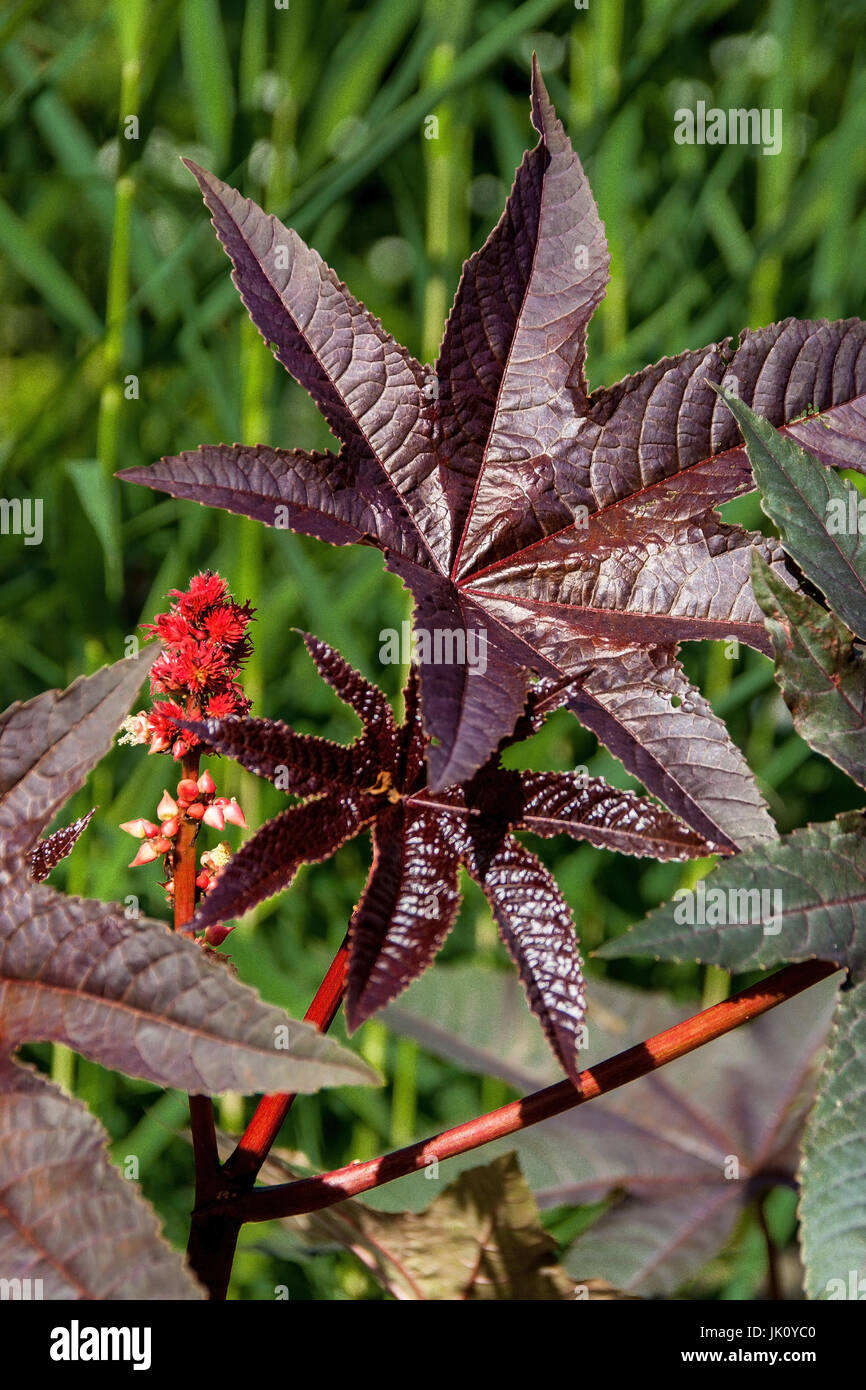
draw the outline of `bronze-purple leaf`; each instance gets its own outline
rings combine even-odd
[[[466,783],[432,791],[427,784],[417,671],[413,666],[405,693],[405,721],[397,728],[386,698],[329,647],[308,637],[306,643],[321,673],[360,715],[364,730],[348,749],[311,736],[298,736],[286,724],[240,717],[189,724],[216,750],[303,799],[266,824],[231,858],[202,902],[193,924],[217,944],[227,937],[230,921],[289,884],[302,863],[320,861],[367,826],[373,831],[373,860],[366,886],[351,919],[345,1014],[351,1030],[393,999],[430,964],[454,923],[459,905],[458,870],[463,866],[482,888],[534,1011],[561,1065],[574,1080],[579,1070],[577,1052],[585,1010],[584,984],[571,911],[547,869],[511,832],[524,829],[548,837],[561,832],[603,848],[668,860],[698,857],[719,850],[664,808],[632,792],[617,791],[599,779],[560,773],[519,773],[501,768],[498,752]],[[559,704],[564,693],[542,682],[528,696],[514,737],[524,737],[539,725],[542,711]]]
[[[66,826],[60,828],[47,837],[39,840],[31,853],[31,862],[30,873],[34,881],[39,882],[45,879],[58,862],[70,854],[78,839],[91,820],[96,808]]]
[[[733,848],[775,836],[774,826],[745,759],[676,661],[680,641],[733,637],[769,654],[767,634],[748,581],[755,546],[790,583],[780,548],[720,519],[716,507],[754,487],[733,419],[709,387],[722,382],[829,463],[866,469],[866,323],[789,320],[660,361],[610,387],[589,390],[585,365],[587,324],[605,292],[609,260],[604,230],[586,177],[533,63],[531,116],[540,141],[520,165],[501,219],[483,247],[466,263],[436,366],[425,368],[403,349],[298,236],[214,176],[192,165],[250,316],[283,365],[308,389],[343,446],[338,456],[233,444],[211,446],[121,474],[129,480],[331,541],[375,544],[414,596],[416,636],[430,644],[419,662],[431,789],[470,779],[515,727],[534,676],[570,682],[568,707],[655,794],[703,835]],[[464,657],[456,662],[436,653],[436,636],[458,634]],[[485,662],[471,664],[466,653],[483,638]]]
[[[61,1300],[198,1300],[207,1296],[162,1236],[155,1216],[141,1196],[136,1183],[125,1180],[107,1159],[108,1135],[84,1106],[32,1070],[0,1054],[0,1171],[3,1175],[3,1200],[0,1206],[0,1254],[5,1282],[21,1281],[17,1296]]]
[[[124,659],[61,691],[47,692],[0,714],[0,1062],[21,1043],[48,1040],[63,1043],[95,1061],[162,1085],[204,1094],[228,1090],[313,1089],[374,1079],[366,1065],[309,1025],[294,1021],[207,959],[194,942],[156,922],[112,904],[62,894],[32,879],[33,854],[46,844],[39,834],[109,748],[156,650],[147,657]],[[275,1038],[281,1035],[286,1047],[275,1047]]]

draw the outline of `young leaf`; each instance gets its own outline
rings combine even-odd
[[[437,365],[425,369],[394,340],[299,237],[211,174],[192,165],[250,315],[278,358],[309,391],[343,445],[339,457],[238,445],[211,446],[121,474],[129,480],[338,543],[375,544],[415,597],[416,636],[430,651],[420,662],[431,790],[470,779],[512,731],[524,705],[533,673],[569,684],[569,707],[644,784],[705,837],[732,847],[774,837],[774,827],[744,759],[675,660],[679,641],[734,637],[769,653],[767,635],[749,585],[749,556],[756,543],[777,568],[783,564],[780,548],[721,521],[714,508],[753,486],[734,421],[707,386],[736,378],[740,396],[831,463],[858,466],[858,444],[866,439],[866,324],[787,321],[660,362],[610,387],[589,392],[585,372],[586,327],[604,292],[609,262],[604,233],[588,183],[533,64],[531,116],[540,141],[522,162],[499,224],[464,269]],[[436,655],[443,632],[463,646],[484,639],[486,671]],[[809,405],[824,424],[796,420]]]
[[[511,833],[520,828],[548,836],[563,832],[605,848],[669,859],[702,856],[719,849],[649,800],[576,775],[507,772],[495,756],[464,786],[431,793],[426,783],[417,671],[412,667],[405,695],[406,721],[397,729],[386,698],[325,644],[308,637],[307,646],[322,675],[362,718],[363,732],[348,750],[263,719],[235,718],[188,724],[208,745],[305,800],[270,821],[233,856],[202,903],[194,921],[217,944],[229,933],[225,923],[289,884],[300,864],[321,859],[369,825],[373,831],[374,858],[366,888],[351,920],[345,1016],[352,1029],[397,995],[431,962],[454,922],[459,903],[458,870],[462,864],[482,887],[534,1011],[563,1067],[572,1078],[577,1072],[575,1044],[584,1017],[584,985],[570,910],[546,868]],[[542,706],[558,702],[560,695],[540,685],[518,725],[519,737],[537,726]]]
[[[776,677],[798,733],[816,750],[832,760],[862,786],[866,786],[866,671],[861,650],[847,626],[805,594],[790,589],[773,574],[758,554],[753,557],[753,586],[756,598],[765,614],[776,657]]]
[[[780,530],[785,548],[812,582],[818,586],[846,624],[862,638],[866,635],[866,543],[860,532],[859,493],[792,440],[781,435],[737,397],[720,389],[719,394],[735,417],[743,433],[764,510]]]
[[[303,1090],[375,1079],[364,1063],[308,1025],[287,1018],[209,960],[193,941],[169,931],[162,922],[127,918],[121,907],[64,895],[33,882],[31,868],[40,833],[108,748],[148,667],[150,658],[122,660],[61,692],[49,691],[0,715],[0,1003],[4,1051],[27,1041],[60,1041],[104,1065],[190,1092]]]
[[[61,860],[70,854],[80,836],[91,820],[96,808],[69,825],[57,830],[47,837],[38,841],[31,854],[31,877],[37,882],[41,882]]]
[[[5,1280],[29,1280],[32,1296],[55,1300],[202,1300],[206,1295],[186,1268],[182,1259],[162,1239],[154,1213],[139,1194],[137,1184],[123,1179],[106,1157],[107,1135],[82,1104],[63,1093],[36,1072],[0,1054],[0,1170],[3,1174],[3,1202],[0,1211],[0,1258]]]

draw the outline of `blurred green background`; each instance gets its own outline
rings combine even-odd
[[[589,382],[598,386],[663,356],[784,317],[862,315],[866,258],[866,75],[862,3],[591,0],[587,10],[563,0],[374,0],[293,0],[285,8],[268,0],[78,0],[63,6],[28,0],[0,10],[0,462],[3,496],[43,499],[45,536],[40,547],[0,536],[0,696],[3,706],[122,657],[125,640],[201,567],[217,568],[259,611],[247,686],[256,711],[346,741],[357,726],[317,678],[293,627],[316,631],[397,698],[401,672],[378,663],[379,632],[409,615],[406,595],[372,550],[338,550],[115,481],[115,470],[218,440],[327,448],[330,436],[305,394],[278,367],[245,316],[197,191],[178,156],[191,155],[299,230],[413,354],[434,358],[463,262],[494,226],[524,149],[535,141],[528,115],[529,56],[536,49],[554,102],[589,173],[611,246],[611,285],[590,329]],[[302,1101],[285,1134],[318,1165],[367,1156],[507,1099],[507,1088],[430,1058],[374,1020],[353,1041],[389,1078],[381,1093],[347,1090]],[[685,649],[685,662],[744,749],[783,831],[857,803],[851,785],[795,736],[765,658],[708,644]],[[242,976],[295,1013],[303,1012],[362,888],[370,849],[356,840],[327,865],[304,871],[290,894],[267,904],[230,939]],[[102,1116],[123,1154],[140,1155],[143,1188],[157,1204],[173,1239],[182,1241],[190,1195],[191,1157],[173,1131],[183,1123],[183,1103],[56,1050],[31,1049]],[[63,818],[100,805],[79,851],[53,877],[59,886],[110,900],[136,894],[148,913],[168,917],[155,870],[127,870],[130,844],[116,823],[152,811],[174,768],[125,747],[106,760]],[[703,870],[634,862],[627,866],[587,846],[533,844],[558,875],[588,951]],[[248,1228],[238,1263],[234,1296],[270,1298],[276,1281],[301,1298],[376,1298],[373,1281],[344,1256],[277,1262]],[[674,111],[703,99],[708,105],[782,108],[783,151],[674,144]],[[565,715],[512,755],[512,764],[564,768],[580,764],[629,786],[622,769]],[[443,957],[509,968],[480,895],[472,891]],[[617,963],[616,976],[699,1003],[726,986],[697,967]],[[709,1296],[741,1297],[762,1286],[762,1254],[747,1233],[718,1268]],[[240,796],[253,826],[282,806],[281,796],[233,767],[219,767],[220,789]],[[725,509],[750,526],[763,525],[755,498]],[[223,1125],[238,1127],[245,1103],[231,1096],[220,1104]],[[439,139],[423,138],[427,116],[438,116]]]

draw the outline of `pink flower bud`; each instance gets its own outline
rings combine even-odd
[[[161,822],[162,821],[178,815],[178,807],[177,803],[165,789],[157,809],[157,814]]]
[[[142,839],[149,838],[158,834],[159,828],[157,825],[143,818],[139,818],[133,821],[122,823],[119,827],[125,832],[138,839]]]
[[[148,845],[154,849],[158,854],[164,854],[169,852],[172,848],[170,840],[162,836],[149,840]]]
[[[188,817],[194,820],[202,820],[205,814],[205,806],[200,802],[196,802],[185,807],[185,812]]]
[[[205,824],[220,831],[224,830],[225,822],[225,817],[222,808],[214,805],[206,807],[202,819]]]
[[[222,807],[225,822],[239,827],[246,828],[247,824],[243,811],[235,799],[233,797],[226,806]]]
[[[159,841],[146,841],[141,846],[134,859],[130,862],[129,867],[137,867],[154,861],[159,857],[159,853],[155,846]]]
[[[197,787],[199,793],[210,796],[215,792],[216,786],[211,775],[208,770],[204,770],[201,774],[198,780]]]
[[[188,804],[196,800],[198,793],[198,788],[197,783],[194,779],[186,778],[179,781],[177,788],[177,796],[179,802]]]
[[[211,881],[211,875],[206,871],[202,871],[196,878],[195,883],[203,892],[209,889]]]
[[[209,926],[205,933],[205,939],[209,945],[218,946],[226,939],[232,929],[231,927],[222,923],[214,923]]]
[[[153,735],[148,752],[148,756],[166,751],[169,747],[169,740],[163,736],[159,735]]]
[[[179,821],[176,815],[164,821],[160,827],[161,833],[163,837],[172,838],[177,834],[179,826]]]
[[[188,751],[188,746],[182,739],[177,739],[172,747],[172,755],[175,761],[181,761],[185,756]]]

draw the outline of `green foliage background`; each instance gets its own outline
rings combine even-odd
[[[201,567],[217,568],[259,611],[248,684],[257,711],[345,741],[356,732],[350,717],[315,676],[293,627],[315,630],[397,698],[401,673],[378,662],[379,632],[409,616],[406,595],[373,551],[334,549],[116,482],[115,470],[217,440],[326,448],[329,434],[305,394],[278,368],[245,316],[197,192],[177,156],[189,154],[293,225],[415,355],[434,357],[463,262],[493,226],[532,132],[528,116],[528,57],[537,50],[554,102],[589,173],[612,248],[612,283],[590,329],[590,383],[608,382],[657,358],[789,315],[838,317],[864,313],[866,73],[861,3],[591,0],[586,10],[564,0],[374,0],[277,0],[77,0],[62,6],[27,0],[0,11],[0,462],[3,496],[43,499],[44,544],[0,536],[0,698],[3,706],[123,656],[125,640]],[[349,1090],[304,1100],[287,1125],[287,1139],[320,1164],[366,1156],[505,1100],[507,1089],[429,1058],[373,1021],[354,1040],[389,1078],[381,1093]],[[783,831],[857,803],[856,790],[794,734],[764,658],[708,644],[686,650],[687,665],[743,746]],[[369,847],[359,840],[327,865],[303,872],[291,893],[268,904],[230,940],[243,976],[299,1014],[341,937],[365,875]],[[96,1110],[117,1140],[116,1157],[138,1156],[143,1186],[179,1242],[189,1206],[191,1159],[178,1137],[184,1103],[57,1050],[31,1050]],[[128,871],[129,843],[115,828],[120,820],[150,814],[172,767],[121,748],[98,770],[71,810],[100,809],[78,851],[54,879],[72,891],[115,900],[135,893],[148,913],[168,916],[152,870]],[[539,850],[563,883],[588,951],[703,870],[618,861],[588,847],[551,843]],[[299,1298],[376,1298],[369,1278],[345,1258],[326,1255],[302,1264],[274,1257],[261,1230],[246,1231],[234,1296],[269,1299],[280,1282]],[[709,105],[781,108],[785,139],[776,158],[749,147],[676,146],[673,111],[702,99]],[[565,715],[512,757],[526,766],[569,767],[579,763],[628,786],[623,770]],[[763,1255],[751,1227],[689,1296],[747,1297],[762,1287]],[[444,955],[508,968],[480,896],[472,892]],[[725,986],[699,967],[619,965],[607,970],[699,1002]],[[253,826],[281,807],[280,795],[229,766],[219,768],[220,788],[240,796]],[[725,509],[750,526],[766,525],[753,497]],[[231,1096],[221,1103],[226,1127],[240,1124],[244,1102]],[[792,1237],[791,1205],[780,1207],[778,1239]],[[424,138],[430,115],[438,118],[438,140]]]

